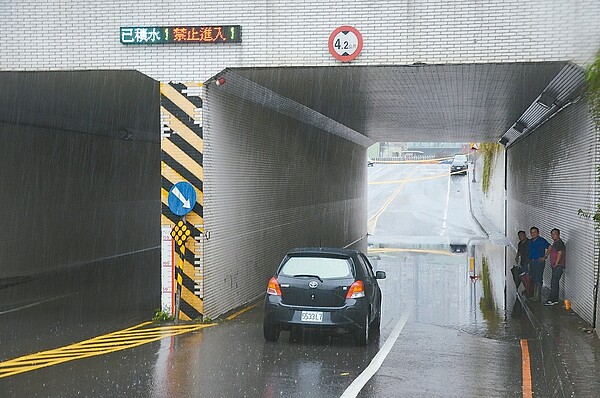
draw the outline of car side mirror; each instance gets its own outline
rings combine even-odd
[[[386,277],[386,273],[383,271],[377,271],[376,274],[376,279],[385,279]]]

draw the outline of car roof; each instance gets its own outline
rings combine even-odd
[[[290,250],[287,254],[288,256],[299,255],[306,255],[313,256],[317,257],[323,255],[327,256],[330,255],[349,257],[357,256],[358,251],[350,249],[337,248],[329,247],[304,247],[302,248],[297,248]]]

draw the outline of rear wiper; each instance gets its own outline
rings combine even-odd
[[[322,284],[323,282],[323,281],[318,275],[304,274],[299,274],[295,275],[292,275],[292,277],[310,277],[317,278]]]

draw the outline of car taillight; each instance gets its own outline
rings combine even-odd
[[[281,292],[279,284],[276,278],[272,277],[269,281],[267,290],[267,294],[279,296],[281,296]]]
[[[358,298],[365,297],[365,294],[364,285],[362,281],[355,281],[350,287],[346,296],[347,299],[354,299]]]

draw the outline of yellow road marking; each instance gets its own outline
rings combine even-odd
[[[405,182],[401,182],[401,184],[392,194],[386,201],[383,205],[368,221],[368,233],[372,235],[375,231],[377,224],[379,218],[403,188],[405,186]],[[409,176],[409,178],[413,176],[418,170],[418,168],[413,170]]]
[[[528,345],[528,341],[525,339],[520,339],[522,354],[522,375],[523,381],[522,388],[523,398],[532,398],[532,382],[530,364],[530,358]]]
[[[233,314],[226,318],[227,320],[231,320],[240,315],[254,308],[255,306],[256,305],[252,305],[250,306],[245,308]]]
[[[409,179],[396,180],[384,181],[369,182],[368,185],[379,185],[394,184],[412,182],[432,179],[443,178],[447,177],[450,175],[454,175],[462,173],[462,171],[458,172],[446,173],[441,174],[437,174],[432,176]]]
[[[163,326],[144,329],[142,328],[152,322],[146,322],[135,326],[55,349],[27,355],[0,363],[0,378],[6,377],[70,361],[101,355],[132,348],[160,340],[165,338],[199,330],[208,327],[216,325],[216,323]]]
[[[417,249],[395,248],[375,248],[373,249],[368,249],[369,254],[387,253],[404,252],[410,252],[430,254],[437,254],[451,256],[455,256],[455,254],[448,251],[440,250]]]
[[[438,164],[439,162],[440,161],[445,160],[452,159],[452,157],[445,157],[443,158],[428,159],[418,160],[411,160],[385,161],[375,160],[374,163],[381,164],[408,164],[423,163],[427,163]]]

